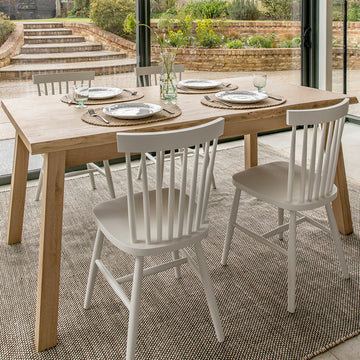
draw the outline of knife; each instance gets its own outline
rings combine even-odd
[[[268,95],[268,97],[275,100],[281,101],[284,99],[270,95]]]

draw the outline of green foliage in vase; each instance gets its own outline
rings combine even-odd
[[[135,0],[93,0],[91,4],[90,18],[95,25],[105,30],[113,33],[119,35],[124,35],[124,22],[128,14],[135,13]]]
[[[228,11],[230,19],[237,20],[256,20],[260,17],[261,13],[257,6],[256,2],[253,0],[234,0],[228,3]]]
[[[0,45],[2,45],[8,38],[15,28],[14,24],[10,21],[8,16],[1,12],[0,13]]]

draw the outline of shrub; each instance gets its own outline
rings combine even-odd
[[[274,40],[273,34],[267,38],[260,36],[250,36],[247,40],[247,46],[254,48],[269,48],[273,47],[275,38]]]
[[[198,22],[196,29],[197,40],[202,47],[207,48],[211,48],[219,46],[222,42],[222,37],[214,32],[213,28],[213,24],[211,20],[212,19],[205,19]]]
[[[242,41],[238,39],[234,39],[236,40],[229,40],[226,44],[225,46],[230,49],[240,49],[245,48],[245,43]]]
[[[350,2],[349,6],[348,15],[348,21],[360,21],[360,2],[359,0],[355,0],[351,2]]]
[[[232,0],[228,5],[228,11],[230,19],[237,20],[256,20],[260,17],[261,13],[258,9],[256,3],[252,0]]]
[[[150,10],[151,14],[159,14],[163,13],[169,9],[170,8],[171,8],[175,9],[174,4],[175,6],[175,1],[173,0],[150,0]]]
[[[208,0],[210,1],[191,1],[185,5],[184,9],[185,13],[190,15],[195,18],[203,18],[207,19],[218,18],[223,17],[228,15],[227,8],[227,1]]]
[[[301,45],[301,39],[300,37],[296,37],[292,39],[288,39],[280,42],[279,47],[282,48],[299,48]]]
[[[298,0],[261,0],[262,5],[266,8],[265,16],[272,19],[285,20],[300,20],[300,6]]]
[[[1,12],[0,13],[0,46],[6,41],[15,28],[14,24],[10,21],[8,16]]]
[[[71,18],[88,18],[89,16],[89,8],[85,7],[75,7],[74,9],[69,12],[68,17]]]
[[[90,17],[93,23],[97,26],[105,30],[113,33],[119,35],[124,35],[124,22],[128,14],[135,13],[135,4],[134,0],[93,0],[91,6]]]
[[[176,18],[173,14],[169,13],[164,13],[159,19],[158,25],[157,25],[159,29],[169,31],[174,28],[175,22],[176,22]]]

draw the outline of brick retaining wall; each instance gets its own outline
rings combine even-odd
[[[14,56],[18,54],[24,42],[23,29],[23,25],[20,23],[14,23],[15,27],[15,29],[7,40],[0,48],[0,67],[6,66],[10,64],[10,60],[12,56]]]

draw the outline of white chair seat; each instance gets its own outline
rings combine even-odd
[[[191,236],[185,236],[180,239],[170,241],[168,234],[168,189],[162,189],[162,234],[163,234],[161,242],[157,243],[146,244],[146,227],[144,222],[143,193],[138,193],[134,195],[135,205],[135,214],[137,225],[136,229],[137,233],[137,242],[132,244],[129,227],[128,208],[127,196],[103,202],[94,207],[93,211],[97,224],[107,239],[120,249],[135,256],[147,256],[177,250],[191,245],[195,242],[206,237],[208,230],[208,225],[203,225],[199,231],[191,233]],[[150,206],[150,229],[152,238],[156,238],[156,191],[154,190],[149,192]],[[174,214],[173,228],[177,229],[178,225],[179,190],[175,189]],[[185,196],[185,202],[184,217],[186,218],[188,214],[187,210],[189,197]],[[186,233],[185,222],[182,230]]]
[[[335,199],[337,194],[337,189],[334,184],[332,191],[324,196],[318,199],[318,201],[313,200],[306,202],[302,202],[300,193],[301,173],[301,167],[295,164],[293,181],[294,187],[293,198],[291,202],[288,201],[287,196],[288,170],[289,162],[278,161],[254,167],[240,172],[233,175],[233,184],[237,187],[249,194],[262,200],[272,204],[282,209],[298,211],[310,210],[322,206],[326,203]]]

